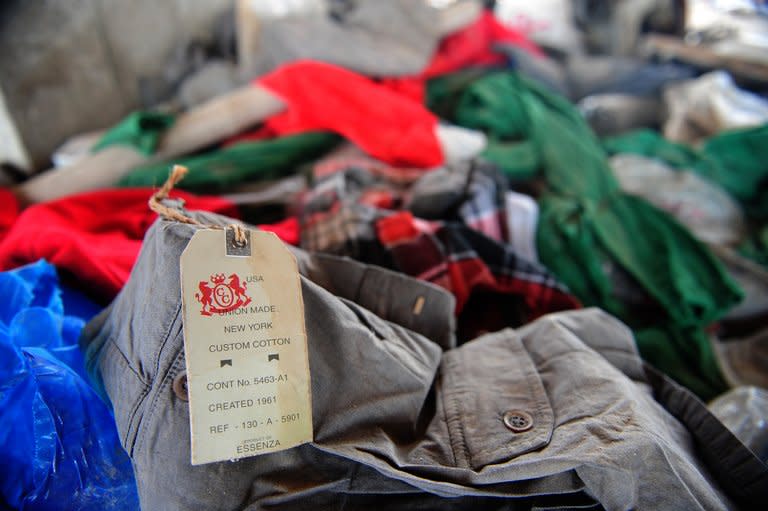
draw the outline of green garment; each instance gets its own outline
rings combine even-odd
[[[603,144],[609,153],[634,153],[661,160],[674,167],[691,169],[721,186],[740,202],[752,225],[750,233],[738,250],[744,255],[768,268],[768,124],[761,127],[723,132],[707,140],[700,150],[665,140],[660,134],[649,130],[642,130],[604,140]]]
[[[607,166],[604,153],[595,137],[580,115],[567,100],[512,72],[497,72],[480,77],[459,89],[455,83],[466,84],[466,78],[460,73],[431,81],[428,90],[430,107],[462,126],[483,131],[488,135],[488,144],[484,156],[498,165],[509,177],[516,179],[535,176],[543,172],[552,191],[594,198],[602,197],[619,188]],[[433,96],[442,97],[446,90],[457,90],[461,97],[453,102],[443,101],[449,108],[443,108],[432,101]],[[581,172],[571,172],[572,168],[578,168]]]
[[[303,163],[317,158],[339,143],[341,139],[337,135],[323,132],[312,132],[254,142],[241,142],[225,148],[193,156],[178,158],[170,162],[153,163],[136,167],[120,181],[119,186],[159,186],[166,180],[171,163],[186,166],[189,170],[188,176],[176,186],[180,188],[209,193],[224,190],[234,185],[249,181],[276,179],[286,176],[295,167]]]
[[[540,199],[541,212],[536,241],[541,259],[585,304],[599,306],[619,317],[637,330],[652,328],[667,340],[653,344],[653,357],[673,377],[706,398],[726,388],[702,328],[717,319],[742,298],[742,293],[716,258],[684,228],[665,213],[639,198],[622,193],[608,165],[605,151],[576,109],[566,100],[510,71],[491,73],[469,81],[460,74],[431,81],[428,91],[431,106],[460,125],[484,131],[490,140],[485,156],[494,161],[511,177],[543,175],[548,188]],[[619,265],[656,303],[660,312],[651,323],[625,298],[629,294],[607,272],[611,265]],[[453,91],[458,97],[448,102],[446,91]],[[507,160],[516,154],[526,155],[520,160]]]
[[[750,235],[738,248],[739,252],[744,256],[768,268],[768,223],[761,227],[754,229]]]
[[[688,388],[695,389],[697,394],[707,401],[717,397],[729,388],[721,372],[706,332],[702,328],[680,329],[658,327],[644,329],[635,329],[634,334],[640,354],[648,362],[661,371],[674,376],[676,380]],[[711,377],[705,380],[699,375],[699,368],[707,368],[711,373]],[[676,350],[666,350],[666,345],[671,342],[680,348]],[[710,346],[710,349],[698,349],[702,346]]]
[[[147,156],[153,154],[163,133],[174,123],[174,117],[166,114],[151,112],[134,112],[107,132],[93,148],[94,153],[111,145],[126,145]]]
[[[757,128],[724,132],[707,140],[702,149],[706,159],[717,163],[710,168],[708,178],[718,183],[743,204],[748,215],[755,220],[768,221],[768,124]]]
[[[642,129],[618,136],[606,138],[602,142],[605,149],[609,155],[628,153],[636,154],[661,160],[672,167],[680,169],[693,169],[701,172],[708,164],[697,151],[685,145],[669,141],[655,131],[647,129]]]
[[[658,159],[676,168],[689,168],[721,186],[741,203],[750,218],[764,221],[768,219],[768,124],[761,127],[724,132],[706,140],[700,151],[684,145],[667,141],[658,133],[648,130],[642,130],[603,140],[604,147],[610,154],[631,153]]]
[[[482,156],[498,165],[508,177],[514,180],[528,180],[538,176],[540,164],[540,156],[533,142],[522,137],[520,127],[506,119],[496,118],[493,109],[499,102],[503,102],[503,96],[495,99],[490,93],[483,98],[478,98],[477,110],[478,120],[474,119],[472,115],[462,115],[467,127],[473,127],[494,136],[489,140]],[[464,99],[464,94],[474,82],[490,74],[488,70],[475,69],[443,76],[428,83],[428,105],[430,110],[444,118],[457,122],[459,103],[462,103],[461,108],[467,108],[468,101]],[[522,119],[522,115],[509,115],[513,120],[517,118]]]

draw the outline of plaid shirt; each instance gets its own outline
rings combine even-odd
[[[478,160],[442,167],[429,171],[419,168],[390,165],[368,156],[355,146],[346,145],[316,163],[312,171],[317,186],[312,198],[304,204],[315,202],[318,193],[327,197],[320,202],[330,203],[335,199],[349,203],[362,203],[389,210],[408,209],[421,218],[459,221],[498,241],[507,242],[509,237],[505,212],[507,181],[493,164]]]
[[[485,166],[482,171],[466,172],[467,179],[453,195],[464,200],[454,204],[449,190],[440,190],[420,181],[412,186],[394,184],[359,167],[341,168],[321,179],[302,201],[301,222],[301,246],[308,250],[345,255],[367,263],[389,268],[445,288],[455,295],[459,340],[471,339],[484,332],[523,325],[544,314],[579,307],[579,302],[542,265],[522,259],[511,247],[497,238],[504,238],[503,190],[492,176],[493,167]],[[450,220],[428,220],[417,218],[409,211],[397,211],[406,204],[416,205],[427,188],[435,193],[428,202],[446,204],[443,213]],[[436,182],[449,182],[429,176]],[[438,204],[432,214],[444,207]],[[490,228],[491,237],[483,231]]]
[[[505,212],[505,193],[508,187],[506,179],[492,163],[474,160],[447,167],[443,167],[426,174],[415,184],[406,207],[419,217],[437,220],[458,221],[476,230],[497,241],[505,242],[509,240],[508,229]]]

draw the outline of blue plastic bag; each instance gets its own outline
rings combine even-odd
[[[0,468],[0,493],[3,503],[16,510],[107,510],[138,509],[138,498],[130,460],[120,444],[114,420],[109,409],[84,379],[83,359],[76,345],[84,319],[65,315],[55,268],[43,260],[13,271],[0,273]]]

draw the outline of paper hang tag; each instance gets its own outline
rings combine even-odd
[[[210,230],[196,231],[181,257],[181,272],[184,333],[191,434],[191,463],[195,465],[242,458],[282,450],[312,441],[311,387],[301,285],[295,258],[274,234],[260,231],[246,231],[246,243],[242,246],[235,245],[231,230]]]

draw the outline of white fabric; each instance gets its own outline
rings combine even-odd
[[[517,254],[531,261],[539,262],[535,240],[539,214],[539,209],[536,201],[529,196],[512,191],[508,191],[505,196],[505,210],[506,214],[509,244],[511,244]]]

